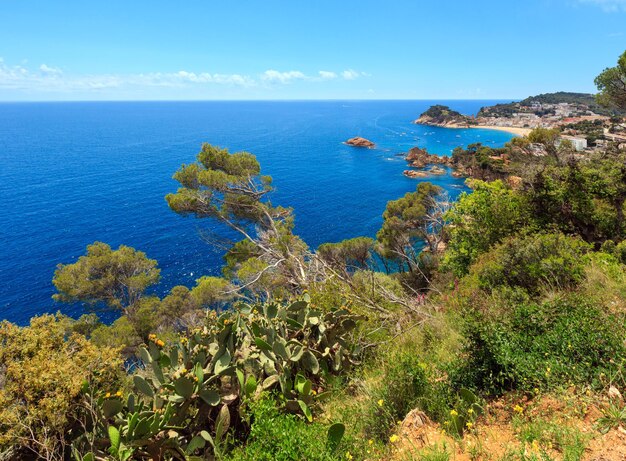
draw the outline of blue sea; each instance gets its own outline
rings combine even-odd
[[[273,203],[295,208],[297,233],[313,248],[324,242],[337,241],[361,235],[374,236],[381,224],[386,202],[414,190],[419,180],[403,177],[406,164],[401,155],[413,146],[425,147],[432,153],[448,155],[455,147],[477,142],[500,147],[513,136],[503,132],[474,129],[447,129],[414,125],[410,123],[433,103],[445,104],[467,115],[499,101],[304,101],[300,102],[96,102],[74,103],[0,103],[0,258],[0,318],[26,325],[31,316],[58,310],[77,317],[82,307],[57,304],[50,298],[54,291],[51,281],[57,263],[73,263],[93,241],[103,241],[115,247],[124,244],[140,249],[159,262],[163,277],[155,292],[164,293],[177,284],[191,285],[202,275],[219,275],[223,255],[201,240],[199,230],[214,228],[210,221],[179,217],[170,211],[163,197],[178,187],[172,176],[182,163],[192,162],[204,141],[235,151],[246,150],[258,156],[264,173],[274,177]],[[447,189],[453,197],[465,190],[464,180],[447,175],[427,179]],[[377,143],[376,149],[357,149],[342,143],[352,136],[363,136]]]

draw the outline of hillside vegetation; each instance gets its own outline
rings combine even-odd
[[[200,277],[192,287],[175,286],[162,298],[150,291],[160,280],[159,264],[138,249],[95,242],[77,262],[57,266],[53,281],[58,302],[83,303],[87,313],[75,320],[62,315],[33,317],[28,327],[0,323],[0,459],[13,460],[401,460],[624,460],[626,413],[626,229],[624,218],[626,195],[626,152],[615,147],[589,157],[578,155],[565,142],[556,147],[553,131],[539,129],[497,151],[477,145],[455,151],[455,161],[471,170],[470,191],[452,203],[442,189],[427,182],[387,205],[377,238],[359,237],[310,249],[294,232],[294,210],[271,202],[273,185],[254,155],[204,144],[195,161],[183,165],[173,176],[180,186],[165,198],[172,211],[207,224],[202,237],[226,250],[221,277]],[[620,67],[604,70],[599,88],[604,98],[624,107],[609,78],[626,78]],[[97,312],[116,311],[119,317],[110,325],[101,324]],[[215,221],[230,229],[228,236],[209,232]],[[542,155],[533,155],[528,145],[542,145]]]

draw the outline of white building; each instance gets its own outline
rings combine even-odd
[[[560,138],[570,141],[576,151],[581,151],[585,150],[588,146],[586,138],[569,136],[563,136]]]

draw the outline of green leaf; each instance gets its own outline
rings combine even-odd
[[[112,455],[116,455],[118,453],[120,445],[121,440],[120,439],[120,434],[117,428],[113,426],[109,426],[108,429],[109,438],[111,443],[110,452]]]
[[[151,356],[152,360],[158,360],[160,356],[161,353],[159,348],[152,342],[150,342],[148,346],[149,350],[149,355]]]
[[[142,377],[136,374],[133,378],[134,385],[138,391],[150,398],[154,397],[154,392],[152,386],[148,384],[148,382]]]
[[[175,346],[171,348],[170,352],[170,356],[171,366],[175,368],[177,367],[178,363],[178,348]]]
[[[278,311],[278,307],[276,304],[272,303],[271,304],[267,304],[265,307],[265,315],[268,319],[272,319],[276,317]]]
[[[103,413],[106,418],[110,418],[114,416],[119,413],[123,409],[123,405],[121,401],[117,399],[108,399],[103,402],[102,407]]]
[[[230,352],[226,349],[225,349],[223,354],[218,358],[214,366],[214,372],[215,374],[219,374],[223,371],[228,368],[230,364],[231,358]]]
[[[304,353],[305,349],[302,345],[297,345],[293,347],[292,353],[290,359],[293,362],[298,362],[302,357]]]
[[[298,404],[300,407],[307,420],[310,422],[313,420],[311,412],[309,408],[304,401],[300,400],[298,400]]]
[[[254,376],[250,375],[247,380],[245,386],[245,394],[247,397],[251,397],[256,392],[257,386],[257,381],[254,377]]]
[[[200,398],[209,405],[213,406],[217,406],[220,402],[221,399],[219,394],[217,391],[210,389],[212,390],[204,390],[199,393]]]
[[[260,338],[255,338],[255,343],[257,347],[263,351],[270,351],[273,349],[272,348],[269,343]]]
[[[469,390],[465,388],[461,388],[463,389],[460,389],[459,394],[462,400],[471,405],[477,401],[477,398],[474,393]]]
[[[93,453],[91,452],[89,452],[82,457],[82,461],[95,461],[95,457]]]
[[[162,366],[156,361],[155,360],[152,364],[153,371],[155,376],[159,382],[159,383],[164,384],[165,380],[162,370]]]
[[[288,317],[288,318],[285,319],[286,323],[287,323],[293,328],[297,330],[300,330],[304,328],[304,326],[299,322],[294,319]]]
[[[133,413],[129,419],[128,422],[127,432],[126,430],[127,437],[132,438],[132,435],[135,428],[139,420],[139,414],[137,413]]]
[[[186,399],[190,398],[193,394],[194,385],[192,381],[186,377],[181,377],[175,381],[174,385],[175,389],[178,394]]]
[[[202,430],[200,433],[200,435],[204,440],[208,442],[212,445],[214,445],[213,439],[210,435],[206,430]]]
[[[206,443],[205,439],[199,435],[195,435],[189,443],[185,451],[187,454],[191,454],[195,452],[195,451],[204,447]]]
[[[229,376],[233,375],[237,368],[237,366],[235,365],[231,365],[233,366],[230,366],[221,370],[219,374],[213,376]]]
[[[317,374],[319,371],[319,363],[314,354],[310,350],[306,350],[303,355],[302,360],[305,367],[314,374]]]
[[[198,380],[198,383],[202,384],[204,380],[204,372],[200,363],[196,363],[194,367],[194,373]]]
[[[236,376],[237,376],[240,388],[244,389],[244,372],[239,369],[237,369],[236,372]]]
[[[337,447],[340,443],[345,433],[345,425],[341,423],[335,423],[329,427],[327,434],[328,445],[331,451],[335,451]]]
[[[296,383],[295,387],[298,393],[302,396],[309,396],[311,393],[312,386],[312,382],[301,375],[298,375],[296,379]]]
[[[150,425],[151,427],[150,420],[147,418],[142,418],[137,424],[137,425],[134,432],[134,438],[136,439],[140,438],[145,435],[150,431]]]
[[[289,355],[286,348],[284,343],[278,340],[275,340],[273,348],[273,352],[278,356],[285,360],[289,360]]]
[[[141,360],[147,365],[152,363],[152,358],[150,354],[146,348],[144,347],[140,347],[139,350]]]
[[[292,312],[297,311],[299,311],[307,307],[308,303],[307,301],[297,301],[293,303],[288,307],[288,310]],[[309,295],[304,295],[307,296]]]

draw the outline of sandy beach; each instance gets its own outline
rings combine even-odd
[[[413,123],[430,126],[436,126],[445,128],[462,129],[472,128],[479,129],[485,129],[508,132],[516,135],[517,136],[525,136],[529,134],[532,130],[531,128],[515,127],[502,126],[486,125],[469,125],[453,123],[439,124],[432,124],[418,123],[417,120]]]
[[[513,127],[502,126],[480,125],[471,125],[468,127],[473,128],[486,129],[493,130],[509,132],[518,136],[525,136],[529,134],[532,129],[531,128]]]

